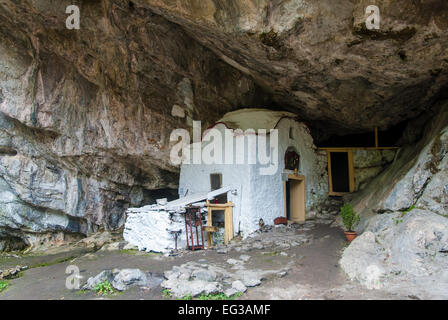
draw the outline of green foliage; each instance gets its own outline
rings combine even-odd
[[[406,215],[408,213],[414,209],[415,209],[415,206],[413,205],[407,209],[406,210],[402,212],[402,216]]]
[[[415,207],[413,204],[412,206],[405,210],[401,212],[401,213],[398,217],[394,218],[393,217],[393,221],[396,223],[394,224],[398,224],[402,222],[403,222],[403,217],[414,209],[415,209]]]
[[[84,295],[89,293],[90,291],[86,289],[82,289],[77,291],[74,293],[77,295]]]
[[[236,293],[230,297],[224,294],[225,293],[208,294],[206,295],[202,294],[199,298],[199,300],[233,300],[236,298],[241,297],[243,293],[242,292],[238,292]]]
[[[163,253],[152,252],[148,252],[140,251],[136,249],[124,249],[120,250],[120,253],[131,255],[152,256],[161,256],[162,254]]]
[[[193,299],[191,295],[192,294],[189,294],[181,298],[176,299],[178,300],[192,300]]]
[[[0,292],[1,292],[7,288],[9,286],[9,282],[4,280],[0,280]]]
[[[75,256],[71,256],[69,257],[68,257],[57,259],[53,261],[44,262],[33,265],[29,268],[35,268],[46,267],[62,263],[69,261],[75,258]]]
[[[113,287],[110,282],[106,280],[99,283],[94,287],[94,290],[96,294],[105,295],[114,294],[116,291]]]
[[[162,292],[163,296],[169,298],[171,297],[171,291],[168,289],[164,289]]]
[[[354,227],[360,222],[360,218],[359,216],[354,210],[350,203],[346,203],[345,205],[340,208],[340,212],[342,219],[344,225],[349,232],[353,232]]]
[[[243,294],[242,292],[238,292],[233,295],[229,297],[223,293],[203,294],[201,294],[198,298],[198,300],[233,300],[242,296]],[[176,299],[178,300],[193,300],[193,297],[189,294],[181,298]],[[164,296],[168,296],[164,294],[169,294],[169,298],[171,296],[171,292],[168,290],[164,290],[163,292]]]

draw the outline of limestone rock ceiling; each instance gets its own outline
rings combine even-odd
[[[215,120],[225,112],[243,106],[266,103],[295,112],[305,120],[325,124],[338,133],[370,130],[376,126],[386,128],[417,115],[430,106],[447,82],[448,47],[448,2],[441,0],[415,1],[374,1],[381,8],[381,25],[379,31],[370,31],[364,28],[365,8],[373,1],[357,0],[338,0],[308,1],[304,0],[274,1],[223,0],[187,1],[145,0],[123,1],[78,1],[81,11],[81,31],[65,30],[65,11],[68,1],[22,1],[2,1],[3,29],[26,34],[27,41],[50,53],[67,60],[88,81],[120,96],[138,97],[139,102],[154,111],[168,114],[181,93],[178,85],[184,76],[192,80],[193,104],[189,110],[195,118]],[[259,98],[258,86],[266,93],[270,100]]]
[[[243,0],[223,1],[216,0],[200,1],[182,1],[140,0],[137,5],[149,5],[155,12],[180,25],[196,40],[212,50],[224,61],[246,74],[271,94],[277,105],[284,106],[300,115],[306,120],[328,122],[337,130],[366,130],[377,126],[385,128],[417,115],[430,105],[447,82],[448,44],[448,3],[442,0],[418,1],[401,0],[396,1],[332,0],[312,1],[300,0],[280,1],[247,1]],[[365,8],[376,3],[380,8],[381,25],[379,31],[370,31],[365,28]]]

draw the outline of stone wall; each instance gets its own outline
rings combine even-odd
[[[354,169],[355,177],[355,191],[358,191],[364,189],[368,183],[370,181],[385,169],[393,160],[395,156],[396,152],[395,150],[383,150],[361,149],[354,149],[353,152]]]

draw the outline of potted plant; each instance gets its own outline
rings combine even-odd
[[[346,203],[345,205],[340,208],[340,211],[343,223],[347,230],[345,233],[346,237],[349,242],[356,238],[357,234],[358,233],[354,231],[354,227],[360,222],[360,218],[359,216],[354,210],[350,203]]]

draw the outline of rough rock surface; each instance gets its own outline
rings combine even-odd
[[[205,120],[204,125],[240,105],[263,105],[263,96],[254,81],[221,60],[207,48],[195,41],[179,26],[154,13],[148,8],[131,6],[129,1],[80,1],[82,30],[68,30],[65,26],[67,1],[57,2],[3,1],[0,5],[0,200],[2,204],[0,234],[22,238],[28,242],[29,235],[61,232],[82,235],[103,228],[107,230],[119,228],[124,224],[124,211],[129,206],[140,206],[167,195],[172,196],[171,190],[177,186],[178,169],[169,163],[169,136],[172,129],[190,126],[192,119]],[[178,117],[179,112],[170,113],[175,105],[185,111],[185,118]]]
[[[418,297],[435,298],[448,298],[448,273],[446,269],[448,254],[448,143],[448,111],[444,102],[438,113],[429,120],[430,125],[423,133],[421,140],[417,143],[401,149],[395,162],[378,177],[364,190],[351,199],[362,218],[358,231],[365,231],[344,251],[340,264],[351,279],[355,279],[370,287],[382,287],[388,290],[403,290],[402,284],[406,282],[408,292],[414,292]]]
[[[196,297],[202,294],[206,295],[209,294],[225,293],[229,297],[238,292],[245,293],[248,287],[254,287],[260,285],[263,279],[269,276],[275,276],[287,271],[292,266],[285,266],[280,270],[253,270],[246,267],[244,261],[232,259],[232,263],[223,264],[207,263],[207,261],[201,261],[201,263],[191,261],[179,266],[175,266],[170,270],[164,273],[165,280],[160,284],[164,288],[170,290],[171,295],[177,298],[182,298],[187,296]],[[231,269],[228,265],[232,265]]]
[[[309,242],[313,238],[299,231],[304,230],[308,230],[314,226],[314,222],[307,222],[303,225],[297,224],[293,224],[286,226],[282,225],[278,225],[274,227],[270,226],[266,226],[250,235],[242,241],[234,240],[228,245],[218,245],[213,248],[219,253],[224,254],[232,251],[241,252],[249,252],[253,250],[260,250],[264,249],[269,250],[283,250],[302,245]],[[232,265],[238,265],[249,261],[250,257],[246,255],[242,254],[239,259],[228,259],[227,262]]]
[[[448,101],[439,103],[438,111],[427,120],[427,124],[420,140],[412,143],[402,148],[393,163],[377,177],[363,190],[356,194],[346,197],[346,200],[352,202],[356,211],[360,213],[363,222],[359,225],[359,230],[363,229],[368,222],[368,218],[378,213],[404,211],[412,207],[430,211],[442,215],[446,215],[448,211],[448,186],[447,182],[448,162]],[[414,124],[410,122],[409,127],[416,131]]]
[[[113,270],[105,270],[100,273],[94,277],[90,277],[87,281],[83,288],[83,289],[88,290],[94,290],[97,285],[102,282],[106,281],[110,283],[116,290],[123,291],[128,289],[133,286],[148,287],[152,288],[158,286],[163,280],[155,276],[150,273],[145,273],[138,269],[123,269],[121,270],[115,269]]]
[[[371,219],[368,229],[360,236],[354,240],[350,246],[344,251],[340,264],[350,278],[358,281],[370,288],[383,289],[393,291],[407,290],[409,294],[413,294],[421,298],[438,299],[448,299],[448,272],[446,268],[448,256],[448,219],[430,211],[415,209],[403,215],[399,213],[390,213],[379,215]],[[406,288],[403,288],[403,283],[407,283]]]
[[[355,176],[355,191],[362,190],[369,182],[386,168],[394,159],[397,150],[361,150],[353,150],[353,156]]]
[[[20,274],[20,272],[28,269],[28,266],[23,266],[17,265],[17,266],[4,270],[0,270],[0,280],[6,279],[10,279],[16,277]]]
[[[258,106],[280,107],[296,113],[309,122],[314,135],[370,130],[376,126],[384,128],[416,116],[428,108],[446,85],[448,56],[448,4],[445,0],[417,1],[380,1],[382,27],[376,31],[365,30],[365,7],[371,3],[367,0],[215,1],[107,0],[77,1],[81,11],[81,30],[68,30],[65,26],[67,1],[4,0],[0,5],[0,215],[0,236],[21,239],[27,244],[45,239],[59,241],[58,232],[78,238],[101,228],[108,230],[123,227],[125,209],[130,206],[141,206],[176,187],[178,169],[169,163],[169,134],[173,128],[190,127],[192,119],[202,120],[205,127],[227,112],[241,107]],[[407,201],[397,207],[408,206]]]
[[[208,47],[222,59],[242,72],[251,75],[255,81],[271,92],[277,101],[281,101],[306,118],[321,121],[351,130],[358,128],[371,129],[377,126],[386,126],[417,115],[446,82],[447,52],[447,18],[448,5],[445,1],[411,2],[405,0],[377,2],[381,12],[381,25],[379,30],[372,31],[365,29],[366,7],[373,3],[366,0],[331,0],[253,1],[239,0],[228,2],[221,2],[213,0],[184,2],[180,1],[140,0],[136,4],[150,6],[154,11],[179,24],[195,39]],[[332,130],[330,125],[325,130]]]
[[[123,269],[115,275],[111,285],[118,290],[122,291],[126,290],[130,287],[135,285],[142,286],[146,285],[148,281],[147,277],[145,273],[138,269]]]

